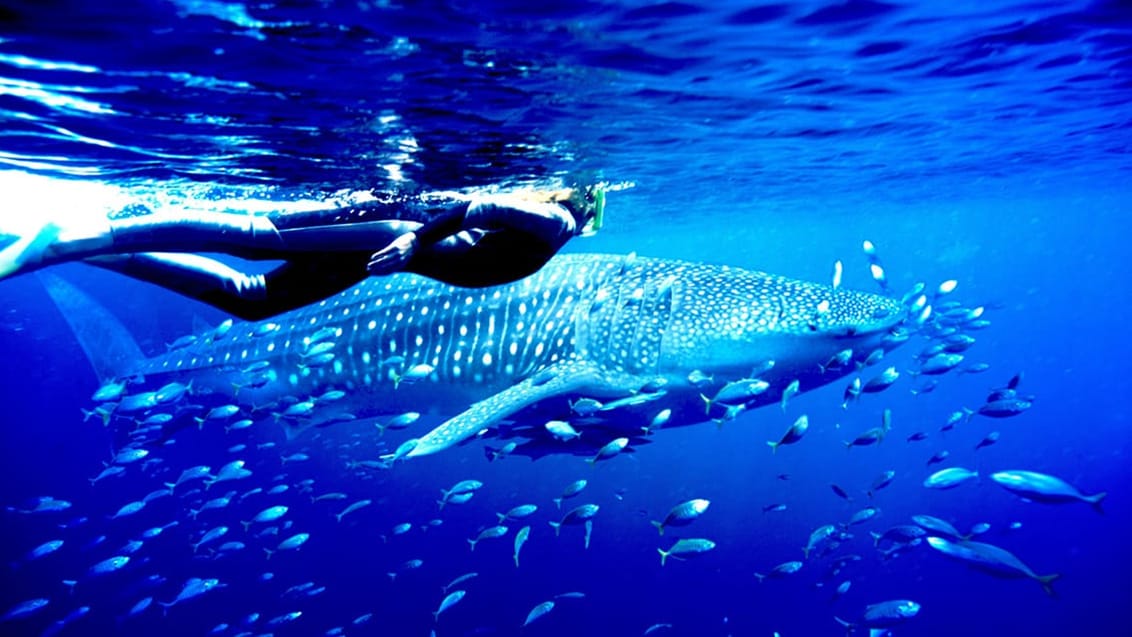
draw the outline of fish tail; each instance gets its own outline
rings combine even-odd
[[[244,528],[245,533],[249,530],[252,523],[251,521],[240,521]]]
[[[192,519],[195,520],[201,511],[201,510],[190,509],[189,514]]]
[[[387,572],[387,577],[388,575],[391,580],[391,581],[395,581],[397,576],[397,572]]]
[[[700,396],[703,401],[704,401],[705,405],[705,415],[709,415],[711,410],[712,402],[710,398],[704,394],[701,393]]]
[[[335,514],[338,524],[339,523],[342,521],[342,518],[344,514],[340,513],[339,514]]]
[[[474,552],[474,549],[477,542],[477,540],[471,539],[466,540],[469,542],[470,546],[470,551]]]
[[[853,446],[853,442],[851,441],[843,441],[843,443],[846,447],[847,451],[851,450]]]
[[[140,368],[146,359],[135,339],[121,322],[106,309],[76,287],[56,276],[46,273],[39,273],[38,277],[57,308],[70,327],[98,378],[103,383],[125,375]]]
[[[760,584],[766,579],[766,575],[756,572],[755,571],[754,575],[758,580]]]
[[[171,495],[177,485],[174,483],[164,482],[163,484],[170,492]]]
[[[808,547],[804,547],[803,550],[804,555],[804,559],[808,559],[810,548]]]
[[[1103,499],[1107,496],[1107,492],[1101,492],[1086,498],[1089,503],[1098,513],[1103,515],[1105,513],[1102,506]]]
[[[485,445],[484,451],[486,458],[489,462],[493,462],[498,457],[497,450]]]
[[[1042,576],[1037,576],[1036,578],[1042,586],[1044,591],[1051,597],[1055,598],[1059,597],[1052,586],[1053,581],[1061,577],[1058,573]]]
[[[870,532],[871,537],[872,536],[874,544],[874,548],[879,547],[879,542],[882,536],[882,535],[876,532]]]
[[[556,507],[560,510],[561,510],[562,500],[562,498],[553,498],[554,503],[555,501]]]
[[[446,503],[445,499],[441,499],[436,501],[438,505],[439,510],[443,510],[444,507]]]
[[[659,521],[650,521],[652,525],[656,527],[659,533],[662,537],[664,533],[664,523]]]
[[[272,555],[275,552],[269,549],[265,548],[263,550],[265,551],[266,557],[265,559],[269,560]]]
[[[772,451],[772,454],[776,454],[776,451],[780,443],[779,443],[775,441],[767,441],[767,445],[771,447]]]
[[[555,532],[555,536],[558,537],[560,532],[561,524],[562,523],[556,522],[551,521],[547,523],[553,528]]]
[[[657,550],[660,555],[661,562],[661,566],[663,567],[669,554],[662,549],[658,548]]]
[[[847,635],[853,632],[854,624],[846,621],[834,615],[834,619],[840,624],[845,627]]]
[[[502,513],[496,513],[497,518],[498,516],[498,521],[501,523],[505,521],[507,519],[507,515]]]

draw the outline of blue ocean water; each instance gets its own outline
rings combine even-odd
[[[842,381],[734,419],[654,433],[648,445],[593,467],[570,455],[488,462],[478,442],[378,472],[350,464],[420,433],[332,427],[288,441],[269,418],[244,431],[184,430],[121,475],[90,484],[117,450],[114,433],[82,415],[99,383],[73,334],[34,276],[0,282],[2,543],[1,613],[31,598],[51,600],[37,613],[0,622],[4,635],[204,635],[223,623],[221,634],[321,635],[338,626],[348,635],[642,635],[693,635],[837,635],[870,604],[904,598],[921,604],[919,615],[891,629],[895,635],[1126,635],[1129,596],[1128,411],[1125,244],[1132,233],[1132,9],[1124,2],[581,2],[179,2],[15,2],[0,8],[0,157],[4,194],[0,231],[11,232],[47,215],[104,215],[122,205],[259,210],[355,196],[372,189],[406,191],[519,186],[577,174],[617,184],[601,234],[572,241],[566,251],[624,253],[730,265],[827,283],[834,260],[845,263],[845,287],[876,291],[861,244],[872,240],[897,295],[917,283],[960,282],[950,299],[987,311],[964,362],[990,365],[982,374],[945,373],[930,393],[908,372],[926,341],[918,337],[861,374],[865,381],[890,364],[903,372],[896,385],[842,409]],[[52,269],[108,307],[153,355],[201,323],[218,325],[225,315],[167,292],[77,263]],[[1033,581],[1002,579],[971,569],[921,544],[885,560],[870,537],[922,514],[938,516],[965,532],[978,522],[991,526],[978,540],[1004,547],[1041,574],[1059,573],[1054,599]],[[1088,493],[1107,492],[1102,516],[1086,504],[1024,503],[988,478],[1006,468],[1055,474]],[[195,464],[217,468],[239,457],[254,474],[200,494],[158,498],[132,517],[107,519]],[[809,557],[795,575],[760,582],[753,574],[802,557],[810,532],[873,504],[881,510],[830,555]],[[950,413],[977,406],[1018,372],[1034,407],[1007,420],[977,416],[941,433]],[[467,539],[521,502],[538,504],[519,569],[512,562],[513,533],[468,550]],[[589,486],[571,502],[600,504],[588,550],[578,526],[551,531],[561,489],[581,477]],[[712,501],[702,519],[660,537],[650,522],[691,497]],[[711,538],[716,549],[692,560],[661,563],[656,552],[678,537]],[[271,503],[290,507],[280,536],[256,537],[240,524]],[[112,574],[88,573],[149,528],[172,524]],[[981,478],[949,491],[926,489],[922,480],[943,466],[971,467]],[[469,503],[437,509],[439,491],[471,477],[485,485]],[[893,429],[881,444],[846,451],[843,442],[878,424],[889,408]],[[812,424],[803,441],[772,453],[767,445],[804,412]],[[220,553],[190,546],[217,525],[246,548]],[[469,571],[465,598],[434,621],[444,584]],[[162,610],[193,577],[218,579],[225,586]],[[300,530],[311,538],[300,550],[267,557],[263,549]],[[42,495],[73,503],[65,512],[21,513]],[[190,516],[191,507],[237,490],[230,506]],[[554,599],[551,613],[521,629],[530,609]],[[897,477],[870,499],[864,492],[887,469]],[[30,549],[59,538],[57,552],[29,561]],[[365,498],[373,503],[336,522],[334,514]],[[834,576],[830,566],[843,555],[859,555]],[[310,495],[346,493],[346,500],[312,502]],[[1002,434],[997,444],[973,449],[992,430]],[[928,468],[927,458],[946,449],[948,461]],[[148,596],[157,601],[134,616],[129,609]],[[297,610],[302,616],[271,626],[268,621]],[[282,485],[284,493],[239,495]]]

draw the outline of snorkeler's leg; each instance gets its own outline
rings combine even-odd
[[[37,231],[17,241],[0,252],[0,279],[57,263],[115,254],[150,252],[221,252],[245,258],[281,258],[283,245],[281,238],[270,217],[210,212],[198,212],[183,215],[154,214],[118,219],[96,216],[65,225],[47,222]]]
[[[151,283],[193,299],[207,303],[241,318],[253,320],[259,317],[257,312],[245,312],[242,308],[253,305],[267,297],[265,274],[247,274],[214,259],[197,255],[153,252],[155,253],[116,254],[88,258],[84,262],[143,281]]]
[[[208,212],[195,212],[190,214],[169,215],[165,214],[146,215],[111,221],[109,228],[111,247],[107,252],[121,253],[134,252],[219,252],[243,258],[279,258],[284,245],[278,231],[269,216]]]
[[[99,256],[87,259],[87,263],[157,285],[210,305],[245,320],[260,320],[308,305],[345,289],[365,278],[363,257],[353,256],[354,266],[337,261],[331,266],[312,260],[300,260],[285,263],[264,274],[248,274],[214,259],[195,255],[164,253],[139,253],[135,254]]]

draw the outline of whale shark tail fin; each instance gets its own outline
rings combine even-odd
[[[1093,507],[1095,511],[1101,514],[1105,513],[1102,505],[1103,499],[1107,496],[1107,492],[1101,492],[1094,495],[1086,497],[1086,501]]]
[[[129,331],[110,311],[73,285],[53,274],[38,272],[37,276],[58,309],[71,328],[100,382],[122,377],[139,368],[146,357]]]

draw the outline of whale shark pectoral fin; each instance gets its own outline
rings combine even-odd
[[[568,361],[552,365],[531,377],[511,387],[474,404],[467,410],[443,423],[419,439],[417,446],[409,453],[408,457],[422,456],[438,452],[467,440],[485,428],[495,425],[524,408],[551,397],[584,391],[589,388],[605,386],[602,368],[594,363],[586,361]]]

